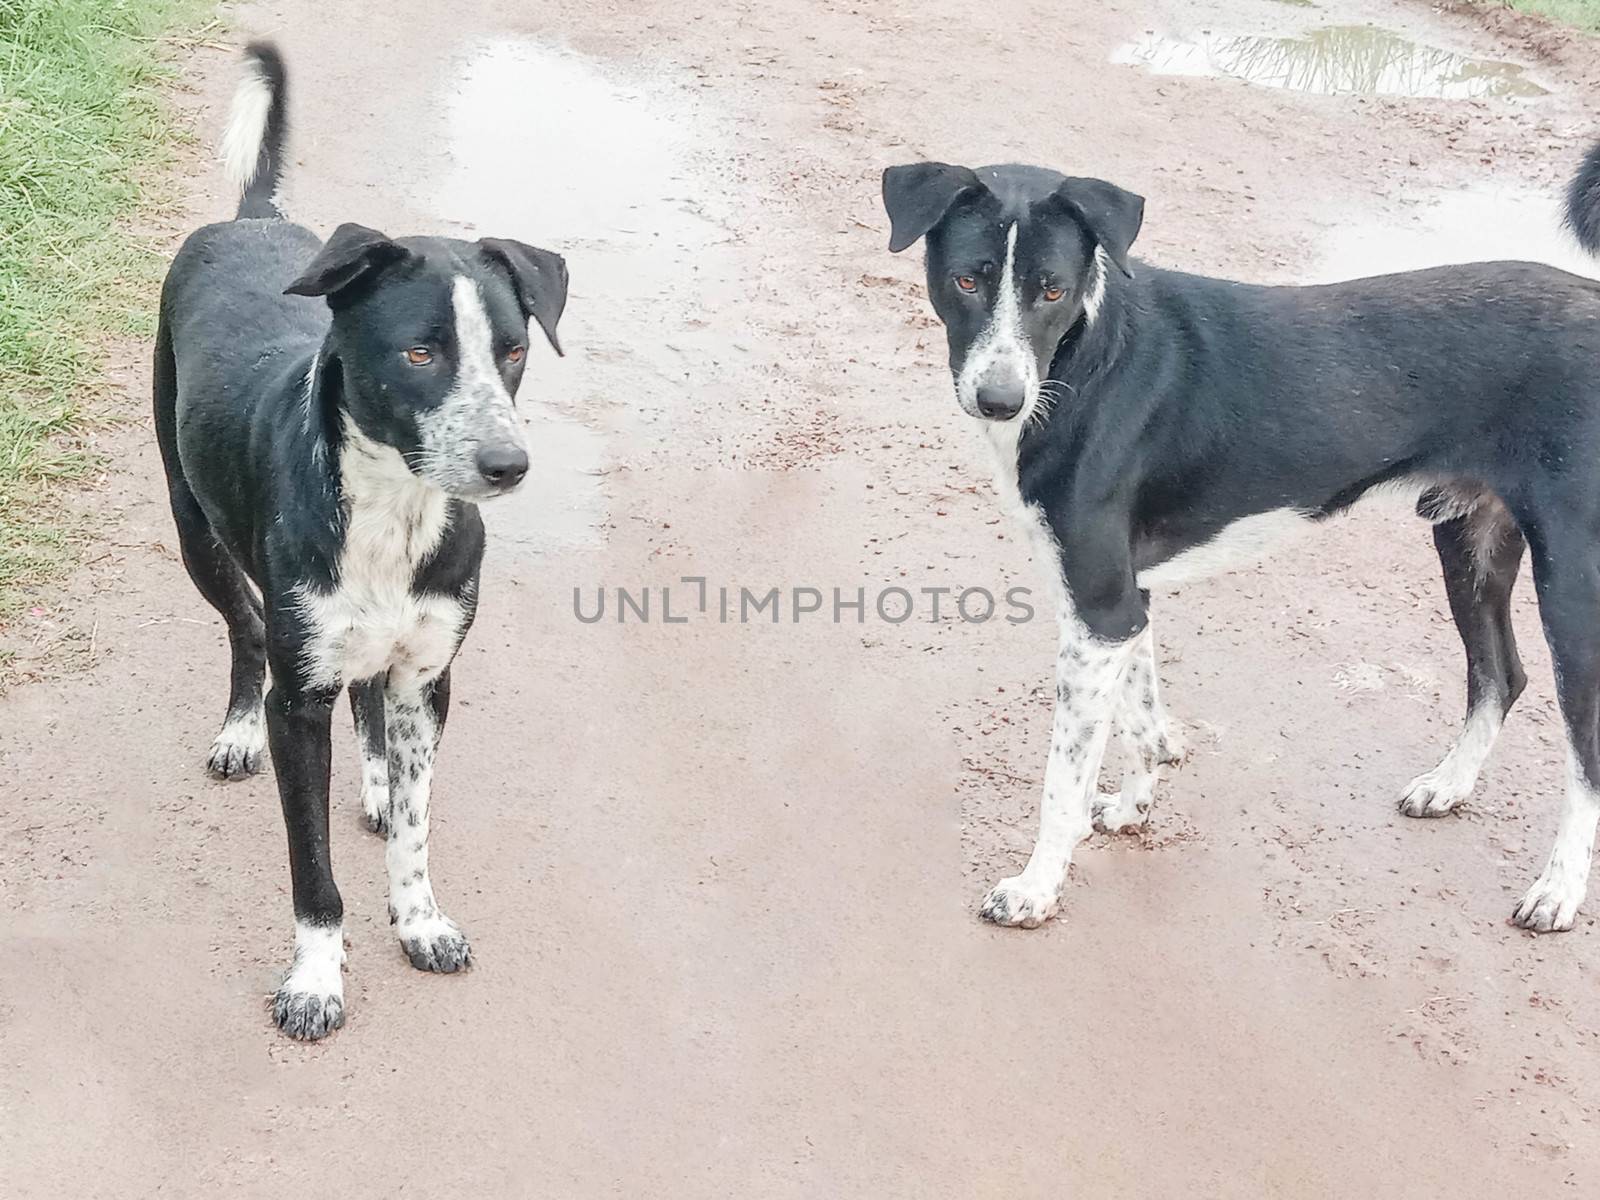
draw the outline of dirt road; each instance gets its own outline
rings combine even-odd
[[[915,256],[888,256],[877,174],[889,162],[1033,160],[1112,179],[1149,197],[1141,254],[1156,262],[1257,280],[1313,280],[1425,259],[1552,251],[1549,196],[1594,131],[1600,57],[1541,62],[1477,26],[1410,3],[1076,5],[1011,0],[453,3],[280,0],[239,9],[238,33],[277,36],[295,73],[289,210],[308,224],[523,237],[566,253],[573,275],[564,360],[539,357],[524,395],[541,452],[527,493],[494,511],[483,606],[462,658],[436,784],[434,874],[441,898],[472,935],[479,963],[462,978],[411,970],[386,924],[381,845],[360,827],[353,739],[339,729],[334,859],[347,907],[349,1024],[314,1047],[280,1037],[263,1004],[290,951],[288,876],[272,777],[224,786],[199,770],[226,698],[223,629],[184,578],[146,431],[111,438],[114,468],[90,501],[113,512],[107,546],[44,619],[84,646],[87,670],[15,690],[0,707],[0,1192],[8,1196],[1249,1196],[1586,1195],[1600,1176],[1600,900],[1568,935],[1537,939],[1503,924],[1552,838],[1561,779],[1559,724],[1530,595],[1517,611],[1532,682],[1472,803],[1457,819],[1412,823],[1394,812],[1399,789],[1441,753],[1463,707],[1462,671],[1425,527],[1388,512],[1365,511],[1273,563],[1160,600],[1155,613],[1170,706],[1194,748],[1142,840],[1096,838],[1079,852],[1062,918],[1033,933],[996,930],[974,916],[982,891],[1027,854],[1048,733],[1049,624],[814,617],[720,621],[717,590],[989,588],[1032,585],[1025,544],[998,520],[982,443],[954,405]],[[1525,63],[1547,96],[1464,100],[1301,93],[1108,61],[1147,33],[1292,33],[1369,21],[1432,46]],[[187,61],[180,101],[212,142],[232,80],[232,52],[202,46]],[[600,588],[661,589],[688,620],[580,621]],[[217,170],[196,157],[188,224],[230,211]],[[147,404],[142,361],[121,363],[133,410]]]

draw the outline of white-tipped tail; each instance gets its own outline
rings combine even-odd
[[[262,63],[253,56],[244,60],[244,72],[234,93],[228,122],[220,144],[220,156],[228,181],[239,194],[245,192],[256,177],[274,98],[273,87]]]

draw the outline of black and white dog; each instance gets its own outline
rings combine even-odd
[[[286,91],[283,62],[273,46],[252,45],[223,143],[224,160],[242,195],[235,221],[200,228],[182,245],[164,284],[154,360],[155,423],[185,565],[198,589],[227,620],[232,653],[231,700],[208,762],[213,774],[233,779],[256,771],[269,744],[287,828],[296,926],[294,960],[274,999],[276,1023],[294,1038],[317,1039],[343,1023],[343,905],[331,871],[328,809],[331,709],[347,684],[364,761],[363,807],[370,827],[386,834],[390,913],[407,956],[420,969],[450,973],[469,965],[469,941],[436,904],[428,869],[430,777],[448,706],[450,665],[473,619],[485,533],[474,501],[510,492],[527,473],[528,457],[512,400],[523,372],[530,317],[554,345],[567,290],[566,264],[558,255],[514,241],[392,238],[355,224],[342,225],[326,243],[283,218],[274,198],[283,165]],[[270,665],[272,687],[263,705],[264,674]]]
[[[1116,832],[1145,821],[1159,766],[1178,759],[1159,700],[1147,610],[1149,591],[1220,568],[1240,553],[1251,557],[1283,532],[1328,518],[1379,485],[1415,487],[1419,514],[1432,522],[1450,605],[1468,656],[1468,712],[1463,732],[1440,764],[1408,786],[1399,805],[1407,816],[1444,816],[1469,795],[1504,718],[1525,684],[1509,618],[1509,598],[1527,547],[1571,747],[1559,835],[1544,871],[1515,908],[1514,923],[1535,931],[1568,930],[1585,895],[1600,805],[1600,283],[1528,262],[1452,266],[1310,288],[1254,286],[1138,266],[1127,257],[1143,220],[1143,199],[1109,183],[1028,166],[966,167],[930,162],[889,168],[882,181],[894,252],[925,238],[929,297],[946,327],[957,401],[984,429],[997,455],[997,490],[1027,530],[1052,583],[1060,630],[1056,702],[1037,844],[1022,874],[1000,881],[983,900],[981,915],[999,924],[1034,927],[1054,915],[1074,847],[1093,827]],[[1587,249],[1600,253],[1600,147],[1595,148],[1568,195],[1568,219]],[[1113,718],[1130,755],[1121,794],[1098,798],[1095,782]]]

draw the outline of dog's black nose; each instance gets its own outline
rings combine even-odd
[[[996,385],[980,385],[976,390],[976,404],[979,412],[985,419],[1006,420],[1017,415],[1023,407],[1024,393],[1020,386],[1011,384]]]
[[[516,486],[526,475],[530,462],[525,449],[510,443],[501,443],[480,447],[476,457],[476,465],[483,479],[496,489],[507,490]]]

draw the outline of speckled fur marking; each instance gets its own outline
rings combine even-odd
[[[385,694],[390,810],[386,856],[388,870],[390,915],[409,959],[418,969],[449,973],[470,965],[470,946],[464,934],[437,906],[428,870],[429,811],[433,761],[440,732],[424,688],[401,690],[391,687]]]

